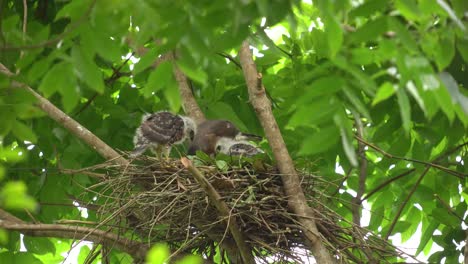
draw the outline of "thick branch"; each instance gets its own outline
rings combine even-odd
[[[254,108],[260,121],[270,145],[282,176],[283,183],[288,199],[289,208],[296,214],[297,214],[305,235],[310,242],[312,251],[318,263],[334,263],[331,255],[327,250],[317,229],[312,210],[307,204],[306,198],[300,184],[300,180],[297,174],[292,160],[289,154],[279,128],[273,115],[270,102],[266,96],[265,89],[262,84],[261,79],[261,74],[258,73],[252,57],[248,42],[244,41],[240,50],[239,55],[249,94],[250,101]]]
[[[190,117],[198,124],[206,120],[204,114],[201,110],[194,96],[187,77],[185,75],[176,64],[176,58],[177,60],[176,52],[173,52],[172,56],[174,64],[173,69],[175,77],[179,85],[179,89],[182,100],[185,113]]]
[[[12,81],[11,86],[18,88],[23,88],[30,92],[37,100],[36,105],[45,112],[54,120],[62,125],[68,130],[86,143],[103,157],[116,163],[123,165],[128,164],[128,161],[123,158],[113,149],[91,132],[69,116],[55,106],[45,98],[40,95],[27,85],[16,81]],[[0,73],[10,77],[14,74],[1,63],[0,64]]]
[[[145,244],[125,238],[115,234],[106,232],[98,229],[79,226],[74,226],[58,224],[30,224],[19,219],[0,208],[0,228],[18,231],[28,236],[47,237],[51,237],[73,239],[81,239],[109,246],[113,246],[122,251],[126,252],[134,257],[138,259],[144,259],[148,248]]]
[[[255,262],[251,250],[245,241],[245,239],[234,216],[230,212],[229,207],[222,200],[222,198],[219,194],[198,169],[197,169],[192,165],[191,161],[184,157],[181,161],[185,168],[190,171],[197,181],[205,191],[212,202],[220,213],[222,217],[227,219],[228,227],[240,251],[241,256],[244,263],[249,264],[254,264]]]

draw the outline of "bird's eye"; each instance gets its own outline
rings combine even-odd
[[[194,141],[193,140],[195,135],[195,133],[192,129],[189,134],[190,140]]]
[[[221,151],[221,147],[219,144],[216,148],[216,152],[220,152]]]

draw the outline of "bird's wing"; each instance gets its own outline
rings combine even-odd
[[[151,141],[161,144],[171,144],[175,142],[179,141],[183,138],[184,130],[184,123],[181,117],[168,112],[159,112],[154,114],[143,122],[141,126],[141,130],[143,135]]]

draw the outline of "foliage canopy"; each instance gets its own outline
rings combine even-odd
[[[14,81],[28,85],[115,149],[128,150],[132,149],[132,137],[143,113],[169,109],[174,112],[183,112],[178,83],[172,72],[175,63],[190,80],[196,100],[208,119],[230,119],[242,130],[258,134],[264,134],[251,105],[237,54],[242,41],[248,39],[255,50],[255,61],[273,106],[274,113],[296,167],[318,174],[331,184],[322,192],[331,199],[330,208],[352,222],[356,192],[359,197],[359,205],[366,204],[370,220],[366,228],[385,238],[397,234],[406,242],[421,227],[421,237],[415,254],[432,252],[429,262],[457,263],[463,252],[461,246],[466,239],[467,203],[468,193],[466,175],[468,108],[468,22],[466,0],[325,1],[238,0],[232,1],[118,1],[0,0],[0,62],[15,74],[12,78],[0,73],[0,205],[23,220],[50,223],[63,219],[98,221],[96,213],[89,209],[87,218],[78,210],[77,203],[100,204],[99,194],[85,193],[84,189],[98,181],[80,173],[72,177],[61,172],[60,168],[78,169],[103,162],[103,158],[37,107],[35,98],[26,89],[12,88]],[[68,251],[73,241],[54,238],[23,237],[26,252],[20,252],[20,233],[0,229],[0,262],[57,263],[63,260],[61,254]],[[111,251],[110,261],[131,261],[130,257],[119,251]],[[177,61],[154,61],[177,48]],[[77,261],[84,262],[89,249],[83,247]],[[435,242],[443,251],[431,252]],[[262,147],[268,151],[268,142],[263,142]]]

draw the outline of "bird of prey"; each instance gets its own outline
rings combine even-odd
[[[142,122],[135,132],[134,143],[135,148],[130,155],[132,157],[136,157],[144,153],[149,148],[150,148],[157,153],[155,154],[168,156],[170,153],[172,145],[182,143],[187,139],[193,140],[196,133],[196,124],[191,118],[184,116],[176,115],[166,111],[162,111],[151,114],[147,114],[143,116]]]
[[[199,124],[194,140],[191,143],[188,150],[188,155],[195,155],[197,151],[201,151],[209,155],[214,155],[216,152],[216,144],[220,138],[228,138],[239,141],[252,140],[261,140],[262,137],[255,135],[241,132],[232,122],[225,120],[207,120]]]
[[[223,137],[217,141],[216,148],[216,153],[222,153],[231,156],[254,156],[258,154],[264,153],[264,151],[259,148],[251,143],[243,140],[237,140],[229,138]]]

